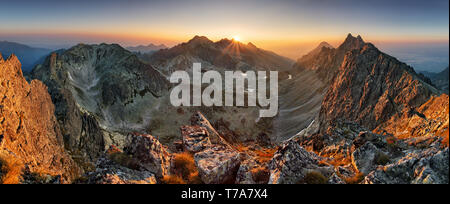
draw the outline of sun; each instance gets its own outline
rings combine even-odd
[[[233,38],[232,39],[236,41],[241,42],[241,40],[240,36],[233,36]]]

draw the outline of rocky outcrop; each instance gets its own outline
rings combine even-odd
[[[63,138],[54,114],[55,108],[47,91],[47,87],[40,81],[34,80],[29,84],[22,75],[21,65],[16,56],[12,55],[5,61],[0,58],[0,119],[1,123],[0,128],[0,151],[20,161],[31,173],[35,172],[45,174],[52,176],[60,176],[60,182],[68,183],[81,174],[81,170],[64,149]]]
[[[365,174],[369,173],[370,171],[374,170],[375,162],[376,158],[380,153],[380,151],[376,146],[369,142],[366,142],[364,145],[356,149],[351,155],[352,163],[354,167],[356,170]]]
[[[124,149],[124,153],[125,153],[135,159],[139,170],[152,172],[156,177],[161,178],[169,173],[170,167],[170,161],[171,155],[167,150],[157,139],[150,135],[140,134],[131,134],[129,143]]]
[[[396,115],[373,131],[380,133],[388,132],[398,138],[423,137],[432,137],[436,136],[444,138],[448,138],[449,132],[449,96],[443,93],[440,97],[433,96],[426,102],[417,108],[404,113]]]
[[[78,181],[79,183],[96,184],[156,184],[156,177],[151,172],[147,171],[139,171],[127,168],[123,166],[119,165],[113,161],[106,158],[98,158],[96,165],[96,171],[87,173],[84,179]]]
[[[236,176],[236,180],[235,183],[240,184],[266,184],[269,182],[270,174],[268,167],[268,165],[260,162],[254,157],[250,157],[245,160],[241,163]]]
[[[449,184],[449,152],[448,148],[441,150],[434,148],[430,148],[426,150],[415,151],[402,158],[393,164],[388,165],[378,169],[368,174],[364,179],[364,183],[369,184],[409,184],[413,183],[418,184]]]
[[[236,176],[241,160],[241,154],[234,150],[221,146],[214,146],[203,151],[195,154],[194,157],[195,163],[198,169],[200,177],[204,183],[209,184],[213,184],[234,183]]]
[[[312,173],[323,176],[327,181],[332,180],[330,181],[336,180],[333,175],[334,174],[334,170],[332,166],[320,165],[320,161],[323,159],[315,154],[316,153],[309,152],[299,145],[298,141],[290,140],[285,143],[278,149],[269,165],[270,175],[269,184],[290,184],[307,183],[308,176]]]
[[[201,112],[196,112],[191,118],[191,124],[200,126],[204,128],[208,131],[209,135],[208,136],[212,144],[215,144],[224,145],[228,147],[232,147],[231,146],[227,140],[221,136]]]
[[[181,132],[183,139],[183,145],[185,150],[189,152],[194,153],[201,151],[211,146],[211,143],[209,139],[209,133],[207,129],[203,127],[197,126],[182,126],[181,128]]]

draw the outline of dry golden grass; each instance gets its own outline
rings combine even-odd
[[[276,151],[276,149],[265,148],[261,150],[256,150],[254,151],[258,157],[259,162],[264,163],[269,162],[273,157]]]
[[[328,183],[328,179],[321,173],[316,171],[313,171],[306,174],[305,177],[301,183],[312,184],[326,184]]]
[[[244,144],[239,144],[233,147],[235,148],[235,149],[240,152],[244,152],[249,151],[249,147],[247,146],[242,145]]]
[[[186,184],[186,182],[180,177],[176,175],[167,175],[165,176],[161,179],[161,182],[164,184]]]
[[[174,184],[176,184],[180,183],[179,179],[180,179],[185,183],[194,184],[198,184],[202,183],[202,182],[199,176],[197,167],[195,166],[195,162],[192,154],[191,154],[187,152],[184,152],[180,153],[174,154],[173,159],[173,166],[172,171],[173,175],[167,176],[167,178],[163,178],[163,182],[166,183],[174,182]]]
[[[386,140],[387,144],[393,145],[394,144],[399,140],[395,137],[393,136],[386,136]]]
[[[246,153],[252,155],[256,155],[259,163],[266,163],[270,161],[273,157],[273,156],[276,151],[276,149],[274,148],[262,148],[258,150],[249,149],[251,148],[242,144],[239,144],[234,147],[237,151]]]
[[[449,147],[449,140],[448,129],[447,131],[447,135],[443,137],[443,139],[441,143],[444,148],[447,147]]]
[[[24,165],[23,164],[20,160],[5,153],[0,152],[0,162],[2,165],[0,171],[1,169],[2,174],[2,178],[0,178],[0,183],[5,184],[16,184],[20,183],[21,177],[23,170]]]
[[[363,173],[359,172],[360,173],[356,173],[354,176],[350,177],[344,178],[345,183],[350,184],[358,184],[364,179],[365,175]]]
[[[257,167],[259,168],[255,168],[251,169],[251,171],[252,177],[255,182],[260,182],[267,183],[269,181],[270,173],[268,169],[263,167]]]
[[[331,165],[336,167],[340,166],[344,166],[350,164],[351,162],[351,157],[348,153],[348,155],[340,154],[323,154],[322,157],[328,158],[327,160],[323,160],[318,163],[320,164]]]

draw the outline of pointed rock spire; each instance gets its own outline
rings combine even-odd
[[[359,35],[356,37],[354,37],[350,32],[347,36],[347,37],[344,42],[340,45],[338,49],[342,50],[347,51],[355,49],[359,49],[362,48],[365,44],[365,43],[360,35]]]

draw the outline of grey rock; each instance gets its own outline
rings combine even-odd
[[[234,150],[227,148],[223,146],[215,146],[205,150],[201,152],[196,153],[194,156],[195,163],[198,169],[200,177],[204,183],[208,184],[212,184],[233,183],[235,180],[236,172],[238,171],[241,160],[241,154]]]
[[[314,171],[318,172],[322,174],[328,178],[334,173],[333,167],[329,166],[320,166],[319,163],[321,160],[321,158],[315,154],[307,151],[302,147],[294,140],[289,140],[281,146],[275,154],[272,160],[269,164],[270,175],[269,184],[293,184],[302,182],[305,178],[308,173]]]
[[[365,144],[354,151],[351,156],[352,162],[352,166],[353,164],[354,168],[363,173],[366,174],[373,170],[375,167],[375,160],[380,151],[380,150],[371,143],[370,142],[366,142]]]
[[[238,172],[237,171],[236,182],[234,183],[241,184],[267,184],[269,180],[270,174],[267,164],[262,164],[258,163],[256,159],[252,157],[250,157],[250,158],[243,161],[240,165]]]
[[[387,165],[368,174],[362,183],[371,184],[400,184],[421,183],[448,184],[449,180],[449,171],[448,173],[449,165],[449,150],[447,146],[443,151],[435,148],[430,148],[424,151],[417,151],[409,154],[392,164]]]
[[[131,169],[121,166],[110,160],[102,157],[103,158],[99,158],[96,164],[96,169],[94,172],[90,172],[86,174],[86,180],[82,181],[79,181],[79,183],[97,184],[156,184],[156,178],[152,172],[146,171],[139,171]]]
[[[209,139],[209,133],[206,128],[198,126],[181,126],[181,131],[183,139],[183,143],[184,149],[192,153],[195,153],[203,150],[211,146],[211,143]]]
[[[169,173],[171,156],[167,150],[157,139],[150,135],[140,134],[132,134],[130,138],[131,141],[128,144],[124,149],[124,153],[130,155],[138,161],[139,166],[140,170],[148,171],[153,173],[159,178],[161,178]]]

